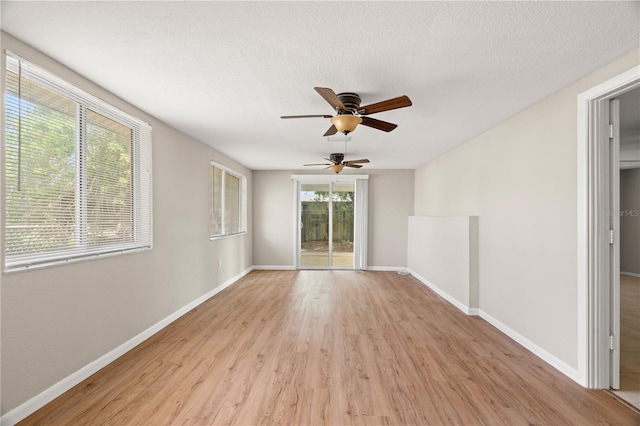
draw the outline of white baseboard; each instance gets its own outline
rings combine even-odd
[[[636,277],[640,278],[640,274],[636,273],[628,272],[620,272],[621,275],[631,276],[632,277]]]
[[[556,357],[525,337],[521,335],[512,329],[480,309],[479,316],[483,319],[514,340],[522,346],[562,373],[576,382],[580,384],[578,370],[570,366],[563,361]]]
[[[371,271],[398,271],[407,270],[407,268],[405,267],[391,266],[369,266],[365,269]]]
[[[0,426],[12,426],[44,406],[70,389],[97,372],[158,332],[185,314],[237,281],[255,268],[250,267],[209,292],[186,305],[116,348],[78,370],[29,400],[0,417]]]
[[[291,265],[255,265],[251,268],[254,270],[296,270],[295,266]]]
[[[467,315],[478,315],[479,311],[477,308],[471,308],[456,299],[429,281],[412,270],[408,269],[412,276],[413,276],[440,296]]]
[[[255,265],[251,268],[254,270],[296,270],[295,266],[291,265]],[[406,267],[390,266],[370,266],[365,269],[371,271],[397,271],[406,270]]]
[[[578,370],[572,367],[534,343],[480,309],[476,308],[470,308],[460,302],[410,269],[411,274],[424,284],[457,308],[468,315],[478,315],[493,326],[502,332],[550,365],[571,379],[580,384]]]

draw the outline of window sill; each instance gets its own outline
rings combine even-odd
[[[244,231],[240,232],[231,234],[221,235],[212,236],[209,238],[210,240],[211,241],[229,238],[235,237],[247,234],[247,231]]]
[[[126,255],[151,250],[152,246],[142,246],[116,250],[109,252],[99,252],[63,258],[53,258],[49,260],[43,260],[27,264],[22,263],[14,265],[6,265],[3,274],[8,275],[15,273],[44,269],[57,266],[66,265],[87,261]]]

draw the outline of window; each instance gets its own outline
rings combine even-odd
[[[213,238],[228,236],[246,232],[246,178],[243,176],[216,163],[212,163],[212,189],[211,234]]]
[[[5,85],[5,136],[4,267],[8,271],[95,256],[151,247],[151,129],[147,124],[60,80],[43,70],[8,52]]]

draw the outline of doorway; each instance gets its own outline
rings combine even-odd
[[[620,118],[629,112],[627,106],[621,104],[620,100],[638,96],[640,88],[640,67],[635,67],[579,95],[578,102],[578,298],[579,307],[578,362],[579,381],[586,387],[604,389],[618,389],[620,385],[621,357],[621,344],[625,345],[621,336],[620,322],[621,292],[620,279],[621,241],[625,238],[621,235],[620,222],[621,216],[620,165],[625,158],[625,148],[624,135],[629,132],[620,123]]]
[[[619,172],[619,210],[618,215],[620,234],[618,259],[614,259],[619,276],[617,308],[611,311],[617,312],[618,318],[612,319],[619,322],[619,355],[613,362],[619,362],[619,368],[612,373],[618,373],[618,377],[612,377],[612,387],[617,395],[636,407],[640,409],[640,87],[619,95],[612,101],[619,105]]]
[[[308,175],[294,175],[295,205],[297,221],[296,233],[295,262],[297,269],[366,269],[367,191],[368,176],[358,175],[343,177]]]

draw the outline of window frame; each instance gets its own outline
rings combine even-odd
[[[246,176],[238,172],[215,161],[211,161],[210,183],[211,187],[210,194],[210,204],[211,208],[210,213],[210,228],[209,232],[211,241],[246,234],[247,232],[247,180]],[[231,175],[239,180],[238,188],[238,222],[239,226],[237,231],[233,231],[225,232],[224,228],[225,222],[225,199],[226,201],[224,179],[227,175]],[[215,234],[213,225],[216,206],[215,186],[214,182],[215,176],[215,169],[221,170],[223,179],[220,196],[223,205],[221,221],[223,229],[222,233]]]
[[[151,172],[152,158],[152,129],[149,124],[104,101],[10,51],[5,50],[2,79],[2,170],[2,186],[1,233],[3,242],[0,246],[2,267],[4,273],[35,269],[78,261],[141,251],[151,249],[153,229],[152,218],[152,176]],[[7,73],[27,68],[29,77],[47,89],[76,103],[76,121],[86,116],[88,111],[92,111],[131,129],[131,189],[132,233],[130,242],[121,240],[116,242],[90,245],[87,238],[89,213],[87,211],[86,193],[78,182],[86,180],[86,157],[83,153],[89,143],[85,124],[74,126],[76,163],[74,203],[77,207],[75,244],[72,248],[47,250],[31,253],[7,255],[6,250],[7,210],[6,165],[6,130],[7,122],[6,93],[8,89],[6,85]]]

